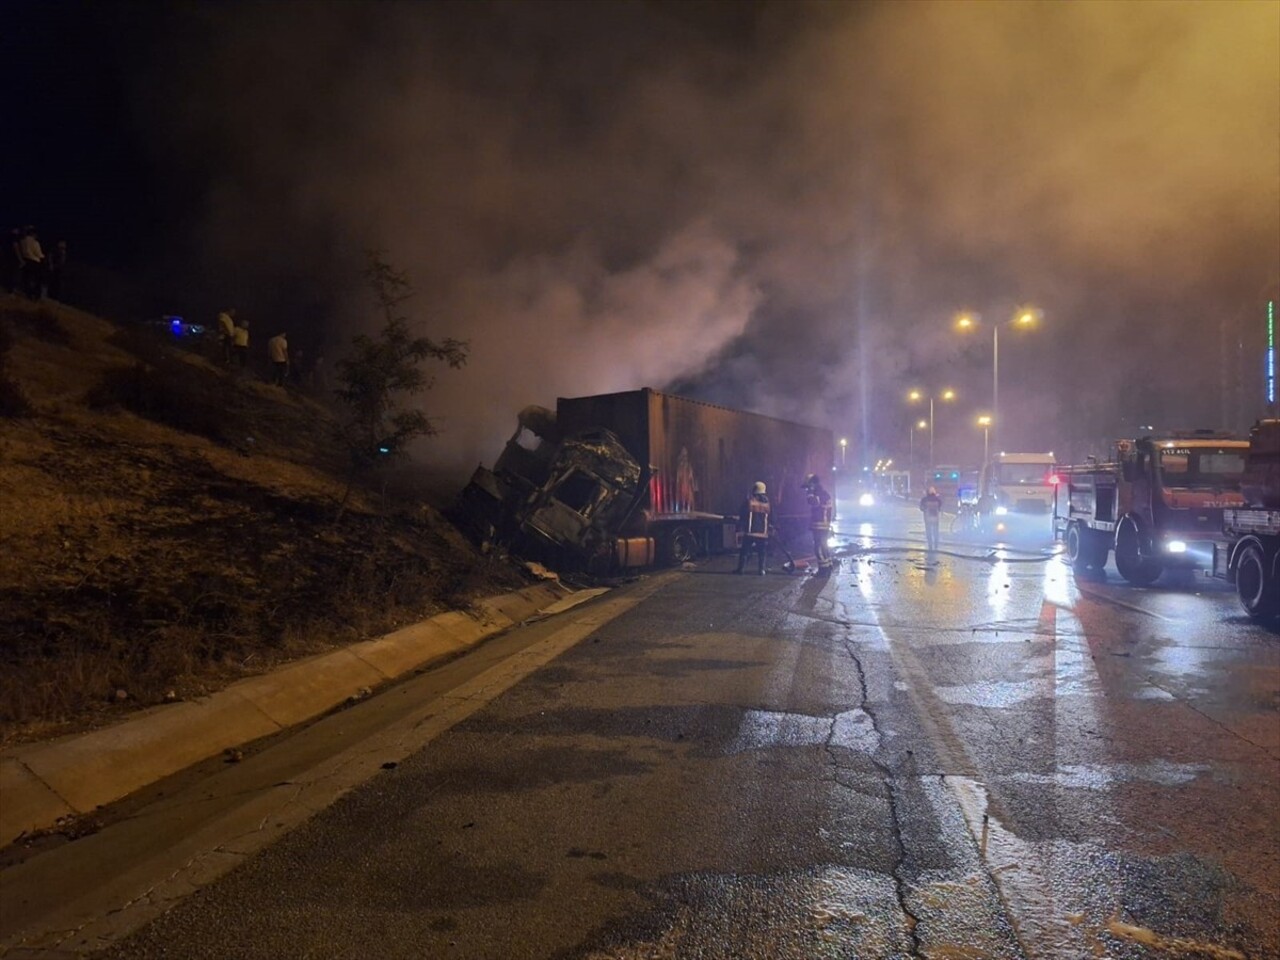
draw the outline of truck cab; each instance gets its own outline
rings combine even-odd
[[[1114,462],[1061,469],[1062,483],[1055,510],[1055,529],[1067,545],[1068,556],[1078,568],[1104,566],[1109,550],[1114,549],[1116,566],[1122,577],[1136,585],[1150,585],[1166,569],[1207,565],[1214,544],[1222,537],[1224,511],[1244,506],[1241,484],[1244,476],[1248,443],[1230,435],[1196,430],[1188,433],[1117,441]]]
[[[999,453],[984,465],[979,481],[978,511],[981,527],[998,531],[1041,532],[1046,538],[1050,534],[1055,490],[1058,481],[1055,456],[1051,451],[1046,453]]]

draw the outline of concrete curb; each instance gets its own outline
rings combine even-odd
[[[433,661],[458,652],[546,610],[553,611],[568,603],[573,592],[554,581],[478,602],[474,613],[448,612],[369,641],[288,664],[272,672],[243,680],[200,700],[150,708],[114,726],[45,743],[18,746],[0,755],[0,846],[8,845],[23,835],[55,826],[62,818],[87,813],[207,758],[318,716],[350,698]]]

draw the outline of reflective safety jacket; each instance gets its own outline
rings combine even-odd
[[[819,484],[808,490],[807,499],[810,509],[810,529],[823,531],[829,530],[833,517],[833,500],[830,493]]]
[[[749,538],[768,539],[770,531],[769,527],[770,505],[767,495],[753,493],[744,503],[741,509],[740,516],[743,527],[744,536]]]

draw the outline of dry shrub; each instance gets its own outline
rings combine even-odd
[[[145,419],[221,443],[227,442],[224,413],[212,400],[214,388],[189,365],[171,357],[164,357],[157,366],[139,362],[129,367],[109,369],[85,398],[90,409],[100,410],[115,407],[123,408]]]
[[[7,318],[0,318],[0,417],[11,418],[30,417],[33,411],[32,406],[16,383],[8,376],[8,356],[12,348],[13,340],[11,325]]]
[[[46,343],[58,346],[71,346],[72,338],[54,310],[44,304],[39,306],[19,308],[14,306],[0,307],[0,327],[8,323],[14,329]]]

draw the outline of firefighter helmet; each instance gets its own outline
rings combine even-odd
[[[756,494],[762,495],[766,493],[766,487],[765,483],[761,481],[756,481],[753,486],[753,493]]]
[[[818,476],[815,474],[809,474],[805,479],[802,488],[808,490],[817,486],[819,482]]]

